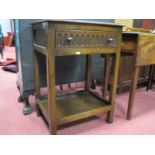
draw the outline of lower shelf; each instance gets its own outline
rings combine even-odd
[[[94,95],[93,93],[85,91],[80,91],[82,92],[77,92],[73,94],[58,96],[56,98],[56,104],[57,112],[56,110],[57,116],[57,123],[58,125],[63,124],[77,120],[79,120],[85,118],[102,113],[107,112],[111,110],[111,105],[107,104],[109,103],[105,101]],[[48,122],[48,104],[47,99],[43,99],[45,100],[40,100],[38,103],[41,110],[44,116],[47,120]]]

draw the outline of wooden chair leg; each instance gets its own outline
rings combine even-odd
[[[132,114],[134,102],[135,95],[136,91],[137,83],[139,75],[139,70],[140,68],[139,67],[135,67],[134,69],[132,81],[131,86],[129,97],[129,100],[127,114],[127,118],[129,121],[132,117]]]

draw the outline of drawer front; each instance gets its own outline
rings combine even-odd
[[[79,30],[70,30],[60,31],[60,30],[55,32],[57,33],[55,34],[56,38],[56,48],[88,48],[105,47],[116,47],[118,43],[118,34],[116,32],[108,31],[95,31],[83,30],[85,31]]]

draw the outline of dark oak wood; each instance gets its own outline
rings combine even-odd
[[[152,89],[152,87],[155,82],[155,76],[154,78],[155,72],[155,65],[151,65],[150,67],[149,76],[148,80],[147,91],[150,89]]]
[[[111,105],[107,102],[97,97],[91,93],[87,91],[82,91],[76,93],[65,95],[61,95],[56,97],[57,113],[57,119],[58,125],[64,124],[70,122],[84,118],[89,117],[93,115],[97,115],[97,114],[110,111],[111,107]],[[39,101],[39,106],[44,109],[43,110],[44,115],[47,120],[48,122],[49,120],[47,115],[48,109],[47,103],[48,103],[47,99],[45,99]]]
[[[47,29],[48,31],[47,42],[47,55],[46,59],[47,67],[47,79],[48,95],[48,113],[49,127],[50,133],[54,135],[55,134],[57,134],[57,129],[56,112],[56,104],[55,95],[56,97],[55,90],[55,57],[53,53],[54,53],[55,36],[54,35],[54,25],[49,25]]]
[[[91,81],[92,77],[91,79],[92,69],[92,57],[89,55],[87,55],[86,58],[86,81],[85,88],[86,90],[90,90]]]
[[[63,85],[60,85],[60,90],[63,90]]]
[[[119,73],[118,86],[117,90],[118,88],[118,93],[123,93],[121,92],[128,91],[129,89],[131,84],[132,76],[134,68],[134,56],[131,52],[131,54],[125,53],[124,55],[123,53],[120,59],[120,66]],[[139,87],[146,86],[148,80],[149,72],[149,66],[143,66],[140,68],[138,81],[137,83]]]
[[[144,33],[140,33],[139,35],[138,48],[137,57],[136,66],[142,66],[155,64],[155,34]]]
[[[47,21],[42,21],[32,24],[32,28],[34,32],[34,54],[39,53],[46,56],[46,60],[47,80],[48,94],[48,98],[40,96],[38,98],[39,92],[36,96],[37,100],[36,101],[43,115],[48,122],[50,134],[57,134],[57,129],[58,125],[67,123],[99,114],[104,112],[108,113],[108,122],[113,122],[115,102],[117,81],[118,77],[118,72],[120,52],[122,35],[122,26],[118,25],[114,25],[97,23],[78,22],[54,20]],[[86,55],[87,60],[86,63],[86,86],[84,91],[80,92],[69,93],[64,95],[60,95],[56,96],[55,89],[55,56],[68,56],[70,55]],[[91,55],[94,54],[112,54],[114,57],[114,61],[113,78],[110,97],[109,101],[104,100],[94,94],[90,92],[91,76]],[[36,87],[36,91],[38,92],[39,84],[38,69],[35,76]],[[39,60],[36,56],[35,63],[36,65]],[[36,69],[39,66],[35,65]],[[59,87],[63,90],[62,86]]]
[[[34,52],[34,69],[35,67],[34,72],[35,84],[34,82],[35,86],[35,95],[37,101],[40,95],[40,79],[39,70],[39,66],[38,53],[36,52]],[[40,115],[40,111],[38,106],[38,102],[36,105],[36,109],[39,116]]]
[[[112,65],[113,70],[112,71],[112,82],[110,90],[110,94],[109,99],[111,100],[109,100],[112,107],[111,111],[108,112],[107,117],[107,121],[108,123],[112,123],[114,118],[114,117],[115,101],[117,88],[118,78],[119,68],[120,56],[120,52],[117,52],[116,56],[115,54],[113,60],[114,60],[113,63],[115,65]],[[118,48],[121,49],[121,44],[122,38],[120,37],[118,41]]]
[[[133,109],[134,105],[134,101],[136,90],[139,73],[140,68],[146,66],[155,64],[155,34],[138,31],[139,32],[125,32],[123,33],[122,48],[122,52],[127,53],[133,53],[134,55],[134,63],[133,67],[134,67],[133,75],[131,84],[131,88],[129,98],[127,114],[127,118],[128,120],[132,118]],[[132,48],[129,46],[131,44],[135,46],[131,46]]]
[[[132,113],[134,104],[134,100],[136,92],[137,83],[139,74],[139,67],[135,67],[134,69],[133,76],[132,80],[130,93],[129,96],[129,100],[127,114],[127,119],[130,120],[132,116]]]
[[[109,77],[110,73],[110,67],[111,69],[110,64],[110,55],[106,55],[105,58],[104,69],[104,73],[103,86],[103,98],[106,98],[108,90],[109,79],[110,75]]]
[[[149,74],[147,86],[146,90],[148,91],[148,90],[152,88],[152,80],[154,76],[154,65],[151,65],[149,70]]]
[[[35,70],[34,74],[35,80],[35,96],[38,98],[40,95],[40,81],[39,70],[39,66],[38,53],[36,52],[34,52],[34,63],[35,61],[34,66]]]

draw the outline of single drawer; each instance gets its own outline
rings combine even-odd
[[[116,47],[118,43],[118,35],[119,34],[108,31],[97,31],[79,30],[70,30],[60,31],[60,30],[55,32],[57,33],[55,34],[56,38],[56,48],[93,48],[100,47],[98,48],[105,47]]]

